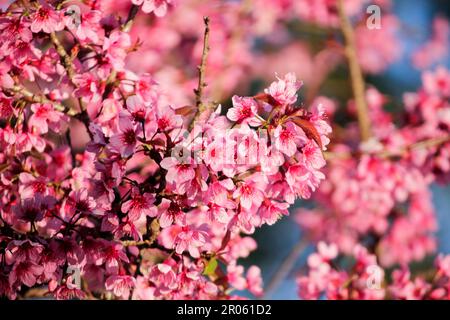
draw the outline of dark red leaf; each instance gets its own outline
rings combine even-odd
[[[194,113],[196,109],[196,107],[190,106],[183,106],[185,107],[177,108],[175,111],[176,114],[178,115],[187,116]]]
[[[272,96],[268,94],[262,93],[261,94],[255,95],[253,98],[256,100],[260,101],[265,102],[273,106],[273,107],[277,107],[280,106],[280,103]]]
[[[319,133],[312,123],[307,120],[301,118],[295,117],[291,119],[293,120],[292,121],[300,127],[304,131],[308,138],[309,138],[315,141],[320,148],[321,150],[323,146]]]

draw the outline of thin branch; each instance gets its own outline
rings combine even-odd
[[[49,99],[43,95],[38,95],[33,93],[25,88],[18,85],[15,85],[10,91],[15,94],[18,94],[22,95],[22,99],[30,103],[40,103],[42,104],[47,103],[52,103],[56,110],[63,112],[65,111],[65,107],[64,106]]]
[[[350,73],[356,108],[359,127],[362,141],[368,140],[371,136],[371,127],[367,103],[365,97],[365,85],[361,69],[358,61],[355,43],[354,31],[349,19],[345,13],[343,2],[343,0],[338,0],[338,9],[341,29],[345,40],[345,54],[348,60]]]
[[[27,89],[18,85],[16,85],[9,90],[14,94],[20,94],[24,100],[30,103],[42,103],[40,104],[48,103],[52,104],[56,110],[63,112],[67,115],[76,119],[83,123],[86,128],[87,132],[92,140],[92,134],[89,129],[90,119],[88,115],[86,110],[82,110],[80,113],[76,113],[72,110],[67,110],[65,106],[55,101],[49,99],[43,95],[39,95],[33,93]]]
[[[121,243],[124,247],[133,246],[147,245],[150,246],[153,244],[153,241],[149,240],[136,241],[130,240],[123,240],[125,241],[121,241]]]
[[[410,151],[436,147],[448,142],[450,142],[450,134],[445,136],[436,138],[432,138],[417,142],[394,151],[388,150],[383,150],[379,152],[373,153],[375,155],[382,158],[392,158],[404,156]],[[348,159],[356,155],[350,152],[324,152],[324,156],[326,160],[344,159]]]
[[[268,297],[278,288],[281,283],[288,275],[294,266],[298,259],[306,249],[308,246],[308,242],[305,238],[301,238],[293,248],[289,254],[284,260],[274,275],[269,282],[265,289],[264,299]]]
[[[57,52],[61,59],[61,61],[65,69],[66,69],[67,75],[69,79],[76,88],[75,82],[74,84],[73,79],[75,75],[75,71],[73,66],[72,59],[67,52],[59,40],[54,32],[50,34],[50,36],[51,40],[54,45]]]
[[[133,24],[135,18],[139,10],[139,6],[133,4],[130,9],[128,14],[127,19],[123,25],[122,26],[122,31],[127,32],[129,32]]]
[[[196,103],[197,111],[190,125],[190,129],[192,129],[196,121],[198,121],[201,115],[208,109],[208,104],[203,103],[203,90],[207,85],[205,81],[205,76],[207,59],[210,48],[209,45],[209,35],[210,29],[209,24],[210,20],[209,17],[204,17],[204,23],[205,27],[203,45],[203,50],[200,64],[198,67],[199,78],[198,79],[198,87],[194,91],[196,98]]]
[[[386,150],[379,153],[378,154],[379,156],[383,158],[387,158],[399,156],[403,156],[409,152],[415,150],[425,149],[433,147],[439,146],[445,143],[450,142],[450,135],[445,136],[436,138],[432,138],[418,142],[402,148],[398,151],[392,151]]]

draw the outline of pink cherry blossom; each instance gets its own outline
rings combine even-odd
[[[32,22],[30,28],[33,33],[37,33],[41,31],[46,33],[50,33],[60,31],[64,28],[64,25],[61,14],[50,7],[45,5],[40,7],[36,10],[32,16]]]
[[[146,13],[152,13],[152,12],[158,17],[162,17],[166,15],[168,9],[168,5],[170,4],[172,0],[132,0],[132,3],[136,5],[142,5],[142,11]]]
[[[252,126],[257,126],[261,124],[261,120],[257,116],[257,109],[258,107],[255,100],[251,98],[242,98],[234,95],[232,99],[233,103],[233,107],[227,111],[227,118],[232,121],[239,123],[246,123]]]

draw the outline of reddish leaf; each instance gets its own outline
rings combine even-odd
[[[196,107],[190,106],[183,106],[185,107],[177,108],[175,111],[176,114],[178,115],[187,116],[194,113],[196,109]]]
[[[304,131],[308,138],[309,138],[315,141],[322,151],[322,149],[323,145],[319,134],[317,130],[312,123],[307,120],[296,117],[292,118],[292,121],[300,127]]]
[[[280,105],[276,99],[272,96],[268,94],[262,93],[261,94],[255,95],[253,98],[256,100],[265,102],[273,106],[273,107],[277,107],[280,106]]]
[[[222,240],[221,246],[219,250],[217,251],[220,251],[224,249],[230,240],[231,236],[231,234],[230,230],[228,230],[225,235],[223,239]]]

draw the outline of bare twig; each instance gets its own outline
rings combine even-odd
[[[63,112],[65,111],[65,107],[64,106],[49,99],[43,95],[38,95],[33,93],[25,88],[18,85],[15,85],[10,91],[15,94],[20,94],[25,101],[32,103],[52,103],[56,110]]]
[[[66,69],[67,75],[69,79],[76,88],[75,82],[74,84],[73,79],[75,75],[75,71],[73,66],[72,59],[66,51],[54,32],[50,34],[50,36],[51,40],[55,47],[55,48],[61,59],[61,61],[65,69]]]
[[[153,243],[153,241],[149,240],[136,241],[130,240],[125,240],[120,242],[122,243],[121,244],[126,247],[131,246],[135,246],[146,245],[151,246]]]
[[[127,32],[129,32],[133,24],[135,18],[139,10],[139,6],[133,4],[130,9],[128,15],[127,19],[125,22],[122,26],[122,31]]]
[[[268,284],[265,289],[264,299],[268,297],[272,294],[274,290],[278,288],[281,283],[288,275],[294,266],[298,259],[308,246],[308,242],[307,242],[306,238],[301,238],[293,248],[289,254],[284,260],[274,275],[270,280]]]
[[[360,132],[362,141],[368,140],[371,136],[371,126],[369,116],[367,103],[365,97],[365,85],[361,69],[358,62],[355,41],[354,31],[349,19],[345,13],[343,2],[343,0],[338,0],[338,9],[341,29],[345,40],[345,53],[348,60],[352,85],[354,96]]]
[[[432,138],[417,142],[408,146],[403,147],[398,150],[393,151],[389,150],[381,150],[383,151],[372,153],[375,155],[382,158],[392,158],[406,155],[410,151],[423,149],[440,146],[445,143],[450,142],[450,134],[445,136],[436,138]],[[325,159],[328,160],[343,159],[347,159],[352,157],[356,154],[349,152],[324,152]]]
[[[205,76],[207,59],[210,48],[209,45],[209,34],[210,30],[209,25],[210,20],[209,17],[204,17],[204,21],[205,29],[204,33],[203,50],[200,64],[198,67],[199,78],[198,79],[198,87],[194,91],[196,98],[196,104],[197,110],[195,115],[190,125],[190,130],[194,126],[195,122],[199,119],[203,112],[207,111],[208,105],[203,102],[203,90],[207,85],[205,81]]]

